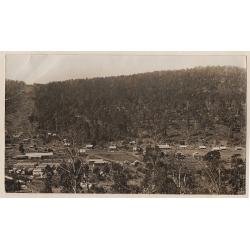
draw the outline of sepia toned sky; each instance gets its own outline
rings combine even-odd
[[[62,55],[58,54],[42,55],[34,54],[30,55],[18,54],[10,54],[6,56],[5,79],[20,80],[29,84],[38,83],[47,83],[51,81],[60,81],[70,79],[85,78],[89,78],[107,76],[127,75],[131,74],[156,71],[161,70],[170,70],[191,68],[199,66],[231,66],[246,67],[246,61],[245,56],[181,56],[143,55],[122,55],[88,54],[74,55],[66,54]]]

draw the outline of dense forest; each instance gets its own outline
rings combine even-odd
[[[53,131],[64,135],[76,132],[79,142],[105,142],[135,138],[174,142],[181,140],[187,140],[191,142],[196,142],[200,140],[227,139],[231,144],[241,143],[245,141],[246,107],[246,70],[235,67],[200,67],[192,69],[146,73],[124,76],[69,80],[61,82],[51,82],[47,84],[34,84],[32,91],[33,109],[28,118],[31,124],[36,124],[38,131]],[[11,113],[14,105],[18,111],[19,105],[8,101],[9,95],[15,95],[21,88],[25,88],[25,84],[10,81],[6,81],[6,113]],[[20,97],[15,101],[20,103]]]
[[[32,113],[34,109],[34,100],[33,91],[34,89],[32,85],[27,85],[23,82],[8,80],[6,80],[5,91],[5,129],[11,134],[25,132],[28,134],[32,134],[32,125],[28,118]]]

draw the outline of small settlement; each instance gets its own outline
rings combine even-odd
[[[230,147],[230,145],[203,145],[205,144],[190,145],[182,143],[177,144],[157,143],[152,144],[142,141],[140,143],[135,139],[128,142],[115,142],[102,146],[91,143],[87,143],[84,145],[79,145],[75,148],[69,138],[65,138],[57,133],[50,132],[32,137],[21,132],[8,137],[5,148],[5,180],[8,185],[8,193],[18,188],[19,192],[33,192],[35,185],[41,184],[44,177],[45,170],[47,166],[51,167],[55,176],[56,176],[63,162],[68,161],[69,157],[69,148],[77,154],[85,163],[89,165],[91,171],[97,167],[101,169],[111,165],[112,163],[116,163],[121,166],[125,164],[134,168],[139,165],[143,166],[145,164],[143,160],[147,147],[158,147],[162,153],[167,154],[170,152],[174,153],[176,159],[181,161],[186,160],[191,161],[193,166],[197,161],[197,166],[207,152],[216,150],[221,152],[222,156],[228,161],[232,155],[236,153],[244,155],[246,149],[240,145],[235,147]]]

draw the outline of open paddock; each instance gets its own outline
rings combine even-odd
[[[142,157],[137,155],[135,156],[132,152],[124,151],[120,151],[110,152],[106,150],[91,150],[87,151],[89,158],[101,158],[108,161],[116,161],[121,162],[126,161],[133,162],[137,160],[141,161],[142,159]]]

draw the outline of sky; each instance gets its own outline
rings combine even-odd
[[[28,84],[39,83],[47,83],[53,81],[61,81],[69,79],[88,78],[109,76],[128,75],[138,73],[166,70],[171,70],[191,68],[201,66],[231,66],[246,67],[246,61],[245,56],[185,56],[181,55],[177,56],[164,55],[127,55],[83,54],[73,55],[67,54],[61,55],[50,54],[44,55],[40,54],[6,54],[5,73],[5,78],[8,79],[24,81]]]

